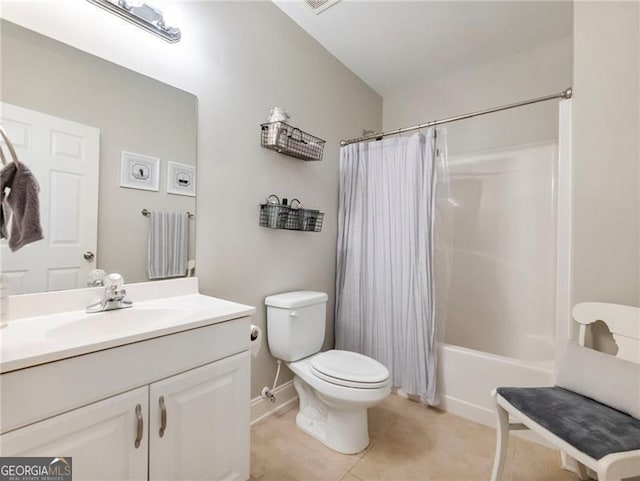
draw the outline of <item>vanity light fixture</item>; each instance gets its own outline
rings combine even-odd
[[[161,38],[170,43],[175,43],[181,40],[181,32],[179,28],[167,25],[161,11],[144,2],[131,0],[88,0],[89,2],[102,8],[135,25]]]
[[[332,6],[336,4],[342,0],[304,0],[307,4],[313,11],[317,15],[323,12]]]

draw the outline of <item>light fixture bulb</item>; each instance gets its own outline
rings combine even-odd
[[[176,27],[184,22],[182,18],[181,13],[178,6],[169,4],[162,6],[163,22],[165,29],[171,29]]]

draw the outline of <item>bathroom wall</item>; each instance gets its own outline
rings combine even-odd
[[[639,166],[640,158],[639,142],[640,132],[639,114],[640,40],[639,31],[640,15],[638,2],[574,2],[574,64],[575,94],[573,104],[574,173],[573,258],[573,297],[576,302],[588,300],[624,303],[634,305],[640,305],[639,256]]]
[[[148,219],[141,215],[141,210],[195,211],[195,198],[166,194],[166,169],[168,160],[193,165],[196,160],[197,138],[197,98],[193,95],[43,36],[3,20],[0,25],[2,65],[0,99],[4,102],[87,125],[100,129],[100,150],[97,267],[112,272],[120,272],[129,283],[148,280],[146,267]],[[120,188],[120,156],[122,150],[161,158],[160,192]],[[192,222],[192,256],[195,244],[195,224]]]
[[[383,120],[384,129],[389,130],[520,101],[561,91],[572,84],[572,40],[568,31],[567,37],[537,47],[528,51],[450,74],[428,84],[412,89],[393,93],[384,97]],[[550,102],[489,115],[447,125],[450,154],[455,155],[554,139],[558,138],[558,124],[557,103]]]
[[[381,128],[382,99],[270,2],[157,2],[183,29],[183,39],[179,44],[171,45],[125,23],[86,2],[37,2],[4,1],[3,17],[198,95],[198,139],[197,260],[202,292],[257,306],[254,323],[265,327],[264,296],[297,288],[321,290],[329,293],[328,322],[325,346],[331,346],[334,302],[335,252],[337,223],[339,139],[360,136],[362,128]],[[291,122],[328,141],[323,162],[304,162],[262,149],[259,145],[260,124],[273,106],[284,106],[292,116]],[[258,226],[258,205],[271,192],[289,198],[298,197],[306,206],[319,208],[327,213],[321,234],[270,230]],[[261,387],[273,382],[275,366],[266,345],[252,365],[252,396],[257,396]],[[291,377],[286,372],[283,381]]]

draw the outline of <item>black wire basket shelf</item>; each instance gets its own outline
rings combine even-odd
[[[268,149],[290,156],[307,161],[322,161],[325,141],[306,132],[296,127],[291,126],[283,122],[278,121],[269,123],[261,124],[261,146]]]
[[[310,232],[321,232],[325,214],[318,210],[301,208],[294,208],[287,205],[270,203],[260,204],[260,212],[259,225],[266,228],[292,230]]]

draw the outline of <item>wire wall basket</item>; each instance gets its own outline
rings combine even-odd
[[[324,216],[319,210],[309,209],[280,204],[278,200],[278,203],[272,203],[260,204],[260,212],[259,225],[263,227],[311,232],[321,232]],[[299,201],[295,199],[290,203],[292,204],[297,201],[299,206]]]
[[[283,122],[279,121],[269,123],[261,124],[261,146],[268,149],[290,156],[307,161],[321,161],[323,156],[325,141],[306,132],[296,127],[291,126]]]

